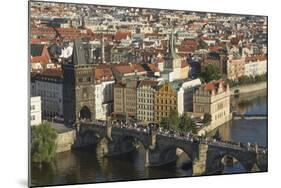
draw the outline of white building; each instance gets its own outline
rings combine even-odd
[[[184,82],[182,85],[182,88],[184,92],[183,96],[184,98],[183,100],[184,112],[192,112],[193,110],[193,94],[194,94],[196,89],[201,85],[201,82],[199,78],[196,79]]]
[[[62,73],[61,69],[47,69],[40,74],[41,75],[36,75],[35,79],[34,77],[35,83],[35,95],[37,96],[41,96],[42,104],[42,113],[44,117],[54,117],[56,116],[63,117],[63,80]]]
[[[144,123],[149,123],[154,121],[154,94],[157,86],[159,82],[158,81],[148,80],[142,80],[139,84],[137,88],[137,119],[143,122]]]
[[[172,82],[172,85],[173,89],[177,91],[177,108],[179,115],[181,115],[185,112],[192,112],[193,106],[193,94],[194,94],[196,89],[201,85],[201,82],[199,78],[197,78],[197,79],[185,81],[176,81]]]
[[[244,75],[249,76],[255,76],[265,74],[267,71],[267,60],[265,56],[253,56],[251,57],[247,57],[245,61]]]
[[[111,69],[107,68],[101,69],[97,68],[95,72],[95,77],[96,81],[95,88],[95,118],[98,120],[106,120],[106,117],[110,115],[113,111],[113,96],[115,80],[114,81],[113,75]]]
[[[30,114],[31,126],[37,125],[41,124],[42,119],[41,114],[42,113],[41,108],[41,97],[39,96],[33,96],[35,97],[31,97],[30,108]]]

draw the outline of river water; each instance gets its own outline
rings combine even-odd
[[[139,149],[130,153],[116,157],[108,158],[102,158],[96,155],[95,147],[93,146],[79,150],[63,152],[64,153],[57,154],[55,163],[51,165],[44,165],[40,168],[34,164],[31,165],[31,184],[35,186],[38,185],[53,185],[64,184],[87,183],[92,183],[112,181],[147,179],[176,177],[191,176],[192,170],[189,161],[189,157],[184,153],[179,157],[177,161],[161,167],[145,168],[144,161],[145,153],[142,145],[140,145]],[[224,140],[256,143],[267,146],[267,120],[234,120],[221,126],[212,132],[218,131]],[[267,114],[267,99],[266,92],[260,92],[247,95],[232,99],[232,108],[240,113],[247,114]],[[246,172],[238,161],[231,166],[225,166],[223,174]]]

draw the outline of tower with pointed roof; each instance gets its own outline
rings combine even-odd
[[[180,68],[181,66],[181,60],[180,56],[176,53],[175,48],[175,40],[173,30],[171,34],[170,33],[169,42],[168,49],[167,53],[165,57],[165,64],[167,69],[171,69],[173,70],[177,68]]]
[[[95,88],[94,84],[95,78],[95,69],[94,64],[88,63],[86,56],[85,58],[86,52],[83,45],[83,43],[81,40],[75,40],[73,49],[72,62],[68,64],[64,64],[63,67],[64,82],[63,83],[63,98],[64,120],[65,124],[72,125],[76,122],[81,119],[86,120],[93,120],[95,116],[94,112],[95,112]]]
[[[186,79],[188,76],[189,67],[187,63],[182,61],[182,58],[176,53],[175,46],[175,40],[174,33],[173,30],[169,38],[168,50],[164,58],[165,64],[165,72],[167,72],[171,73],[172,77],[172,80],[175,80]]]

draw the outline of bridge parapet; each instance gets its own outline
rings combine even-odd
[[[227,155],[236,158],[245,168],[249,172],[254,164],[261,170],[267,170],[267,148],[250,144],[250,145],[225,141],[220,141],[201,139],[195,136],[179,136],[162,133],[161,132],[149,131],[149,132],[145,129],[122,127],[111,125],[106,125],[103,123],[81,123],[79,133],[81,136],[88,131],[93,132],[92,136],[97,137],[96,142],[103,140],[101,143],[103,153],[109,156],[128,152],[135,148],[134,144],[137,140],[142,143],[146,150],[145,156],[146,166],[158,166],[176,160],[176,148],[182,149],[190,158],[193,162],[193,166],[195,174],[210,174],[215,172],[221,170],[222,166],[221,159]]]

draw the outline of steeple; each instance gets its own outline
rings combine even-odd
[[[174,59],[178,58],[178,56],[175,51],[175,40],[174,35],[174,31],[173,29],[169,37],[169,42],[168,55],[169,57]]]

